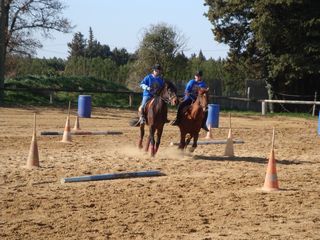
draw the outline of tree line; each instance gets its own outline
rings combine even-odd
[[[188,59],[183,52],[183,39],[173,27],[164,23],[160,23],[152,26],[145,30],[144,36],[139,48],[136,52],[130,53],[124,48],[119,49],[117,48],[111,49],[108,44],[103,44],[97,39],[95,39],[93,31],[91,27],[89,29],[89,37],[86,39],[84,34],[80,32],[74,34],[72,40],[68,44],[68,55],[67,59],[60,59],[56,58],[46,59],[12,56],[8,57],[8,61],[7,72],[8,76],[17,77],[27,75],[50,76],[55,77],[62,76],[71,77],[69,76],[91,77],[108,80],[126,86],[132,90],[139,91],[139,83],[144,76],[151,71],[152,66],[156,63],[160,63],[164,69],[163,74],[165,79],[175,82],[182,89],[188,80],[192,78],[197,69],[203,69],[206,80],[214,89],[213,81],[217,79],[225,79],[226,77],[223,71],[224,60],[220,60],[206,59],[201,51],[197,54],[193,54]]]
[[[187,58],[184,53],[186,42],[182,34],[173,27],[165,23],[154,24],[145,29],[143,36],[138,48],[134,53],[130,53],[125,49],[111,48],[94,38],[93,31],[90,27],[88,40],[81,31],[74,34],[72,41],[68,43],[69,55],[67,59],[37,59],[32,57],[34,50],[41,46],[40,42],[32,37],[32,33],[37,30],[41,30],[44,35],[49,35],[52,30],[64,32],[70,32],[73,28],[69,20],[63,17],[62,12],[65,7],[59,0],[27,0],[23,1],[13,0],[1,0],[0,10],[0,89],[4,87],[4,75],[8,78],[28,74],[36,74],[48,76],[91,76],[120,83],[136,91],[141,78],[150,71],[151,66],[155,63],[160,63],[164,68],[164,78],[174,81],[178,85],[183,85],[188,79],[192,78],[195,70],[201,68],[204,72],[204,77],[213,90],[218,79],[222,86],[223,94],[243,94],[245,90],[245,81],[250,80],[263,80],[269,93],[269,97],[273,98],[275,92],[290,94],[310,95],[316,91],[320,92],[320,2],[316,0],[281,0],[277,1],[267,0],[232,1],[204,0],[204,4],[209,7],[205,15],[212,25],[212,30],[215,40],[229,45],[229,51],[226,59],[206,59],[201,51]]]
[[[237,81],[240,79],[264,79],[269,90],[270,98],[273,98],[273,92],[280,92],[288,94],[307,95],[311,95],[320,90],[320,2],[316,0],[258,0],[236,1],[204,0],[209,9],[206,15],[213,26],[213,33],[217,41],[226,44],[230,47],[226,67],[232,75],[232,80]]]

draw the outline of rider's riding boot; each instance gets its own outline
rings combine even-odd
[[[209,130],[206,124],[207,119],[208,115],[208,111],[205,111],[204,114],[204,118],[202,122],[202,127],[201,128],[208,132]]]
[[[139,119],[138,120],[135,125],[136,126],[138,127],[139,126],[143,124],[145,124],[146,120],[145,121],[144,111],[142,107],[140,106],[138,110]]]
[[[208,132],[209,130],[206,124],[204,124],[202,125],[202,129],[203,129]]]

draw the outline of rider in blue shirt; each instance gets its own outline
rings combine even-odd
[[[140,117],[139,122],[140,124],[144,124],[146,120],[145,121],[145,116],[144,109],[147,102],[153,97],[155,93],[159,92],[164,86],[164,81],[160,75],[160,74],[162,70],[161,66],[159,64],[155,64],[153,68],[153,73],[149,74],[141,81],[140,86],[144,91],[143,92],[143,96],[142,100],[141,105],[139,108]]]
[[[203,72],[200,70],[195,73],[195,78],[190,80],[187,84],[185,89],[185,93],[183,101],[180,104],[178,108],[176,119],[170,124],[172,125],[179,125],[182,112],[183,108],[187,106],[192,104],[197,98],[199,88],[207,88],[207,87],[206,83],[202,80]],[[209,131],[206,125],[207,113],[208,112],[205,112],[205,116],[203,121],[202,128],[207,131]]]

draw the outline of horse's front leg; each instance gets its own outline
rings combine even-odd
[[[187,147],[191,140],[193,136],[190,134],[186,134],[186,138],[185,149]]]
[[[142,145],[143,141],[143,138],[145,133],[144,126],[146,125],[143,124],[141,125],[140,126],[140,137],[138,142],[138,146],[141,150],[143,147],[143,143]]]
[[[151,156],[154,157],[156,151],[154,150],[156,149],[155,146],[155,140],[154,136],[155,132],[155,128],[154,126],[150,126],[149,131],[149,138],[150,148]]]
[[[199,137],[199,133],[195,133],[193,137],[193,143],[191,149],[190,147],[190,152],[194,152],[194,151],[197,147],[197,142]]]
[[[155,150],[155,154],[156,154],[159,148],[159,146],[160,144],[163,131],[163,126],[161,127],[157,130],[157,136]]]
[[[186,133],[181,131],[180,132],[180,140],[179,147],[178,148],[182,150],[185,148],[186,144],[185,139],[186,137]]]

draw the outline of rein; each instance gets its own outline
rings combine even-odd
[[[201,101],[203,97],[207,97],[205,95],[205,93],[202,95],[199,94],[197,98],[198,100],[199,98],[199,105],[205,110],[207,106],[203,105],[203,101]]]
[[[171,103],[171,100],[176,97],[174,96],[167,98],[165,98],[161,96],[159,96],[161,100],[162,100],[166,103],[168,104]]]
[[[170,96],[170,93],[168,98],[163,97],[162,94],[164,90],[167,90],[168,93],[168,91],[165,86],[164,86],[162,90],[161,91],[160,95],[157,96],[160,97],[161,100],[168,104],[170,104],[173,98],[174,100],[175,96]]]

